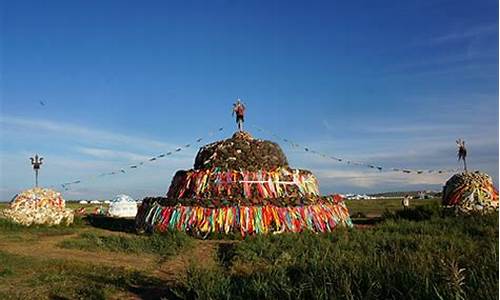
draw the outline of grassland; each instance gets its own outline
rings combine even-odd
[[[349,209],[351,216],[355,217],[359,214],[363,215],[367,217],[376,217],[381,216],[384,212],[389,211],[389,212],[398,210],[402,208],[402,199],[399,198],[393,199],[362,200],[347,200],[346,203]],[[438,204],[441,200],[437,198],[432,199],[414,200],[410,200],[410,207],[415,207]]]
[[[163,298],[238,299],[469,299],[498,299],[498,215],[451,216],[440,209],[436,200],[414,200],[410,211],[399,211],[401,200],[384,200],[351,201],[347,203],[353,215],[362,215],[355,222],[365,224],[367,220],[374,220],[372,224],[349,229],[340,229],[331,234],[287,234],[251,237],[241,240],[198,240],[180,233],[144,236],[133,234],[131,220],[98,218],[78,219],[75,225],[68,227],[39,227],[25,228],[0,219],[0,299],[156,299]]]

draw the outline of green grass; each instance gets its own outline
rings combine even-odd
[[[68,226],[64,225],[53,225],[53,226],[41,224],[26,226],[16,223],[4,218],[0,218],[0,232],[17,232],[21,231],[28,232],[41,232],[45,233],[56,232],[73,232],[77,229],[82,227],[85,225],[85,221],[81,217],[75,216],[73,224]]]
[[[79,218],[75,218],[75,224],[68,226],[60,225],[56,226],[38,225],[34,225],[29,227],[18,224],[13,222],[9,220],[0,218],[0,240],[13,242],[20,241],[35,241],[44,236],[57,236],[74,234],[75,233],[82,229],[84,225],[82,220]]]
[[[412,221],[402,217],[386,220],[372,229],[362,230],[339,230],[331,234],[320,235],[309,233],[251,237],[230,247],[226,246],[219,253],[220,267],[212,270],[200,269],[194,266],[189,270],[187,283],[182,291],[186,297],[250,299],[448,299],[498,299],[498,215],[478,216],[443,217],[433,212],[426,220]]]
[[[0,251],[0,299],[106,299],[114,295],[125,292],[133,293],[140,297],[149,298],[160,298],[154,294],[171,294],[168,289],[167,284],[153,277],[137,272],[123,269],[77,263],[61,260],[52,260],[36,259],[23,256],[10,254]]]
[[[365,215],[378,216],[382,215],[385,211],[394,211],[402,209],[401,199],[397,199],[387,199],[365,200],[346,200],[345,202],[349,210],[351,216],[355,216],[359,213]],[[440,199],[434,198],[435,199],[415,200],[410,200],[410,205],[412,208],[436,203],[440,203]]]
[[[65,207],[67,209],[75,210],[80,208],[83,207],[85,208],[87,213],[91,213],[96,209],[94,208],[102,207],[105,209],[107,209],[109,205],[107,204],[80,204],[77,202],[67,202],[66,200]],[[9,207],[9,202],[0,202],[0,210],[5,209]]]
[[[58,247],[70,249],[78,249],[88,251],[105,251],[129,253],[147,253],[159,255],[164,257],[174,255],[192,243],[193,239],[184,233],[178,232],[168,232],[160,234],[155,234],[148,236],[143,236],[131,235],[127,236],[119,235],[105,235],[92,232],[86,232],[79,235],[78,237],[65,240],[59,243]]]
[[[206,241],[218,245],[215,265],[210,255],[206,256],[207,265],[191,265],[187,271],[187,277],[173,282],[132,270],[74,262],[71,256],[64,260],[45,259],[44,257],[15,255],[0,251],[0,299],[91,299],[122,298],[123,293],[149,299],[169,298],[238,299],[478,299],[498,299],[498,249],[498,214],[459,216],[447,215],[437,204],[439,200],[414,200],[412,210],[400,211],[400,200],[380,200],[348,201],[350,211],[380,216],[379,224],[361,229],[339,229],[330,234],[315,234],[311,233],[253,236],[234,241]],[[111,221],[103,217],[80,220],[70,227],[22,226],[0,219],[0,243],[35,241],[41,237],[79,233],[77,237],[67,237],[58,245],[65,248],[92,251],[110,251],[119,255],[130,254],[134,255],[151,254],[175,260],[175,255],[205,242],[194,243],[192,238],[177,232],[160,235],[141,236],[129,233],[129,220],[119,220],[112,226],[108,226]],[[123,232],[113,235],[110,230]]]

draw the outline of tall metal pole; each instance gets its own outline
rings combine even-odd
[[[30,158],[31,162],[32,165],[35,172],[35,187],[38,187],[38,169],[39,171],[41,164],[42,166],[43,157],[39,157],[37,153],[35,156]]]

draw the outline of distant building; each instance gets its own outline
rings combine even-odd
[[[82,200],[78,202],[80,203],[78,204],[88,204],[88,202],[84,200]]]
[[[97,200],[93,200],[89,202],[92,204],[100,204],[101,202]]]

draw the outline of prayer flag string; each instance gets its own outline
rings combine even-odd
[[[104,177],[111,176],[119,174],[125,174],[129,172],[126,170],[137,169],[142,166],[149,162],[153,162],[158,160],[164,158],[171,156],[175,153],[182,151],[184,149],[190,148],[194,144],[198,144],[208,137],[212,137],[214,134],[222,132],[225,128],[221,127],[214,131],[210,131],[206,137],[199,137],[192,143],[185,144],[184,146],[178,147],[175,150],[153,156],[146,160],[135,163],[121,169],[109,172],[105,172],[89,177],[85,179],[80,179],[63,183],[59,185],[53,185],[49,187],[54,188],[58,186],[62,187],[63,189],[67,191],[74,185]]]
[[[381,166],[377,164],[366,163],[343,158],[336,156],[328,155],[315,150],[308,146],[304,146],[289,139],[285,138],[270,131],[257,126],[253,126],[260,132],[268,134],[288,144],[293,148],[302,148],[306,152],[314,154],[326,159],[329,159],[338,162],[345,163],[349,165],[361,166],[366,167],[377,170],[381,172],[385,170],[390,171],[396,172],[400,172],[406,174],[414,174],[435,173],[439,174],[446,173],[453,173],[459,171],[459,169],[437,169],[419,170],[404,168],[390,168]]]

